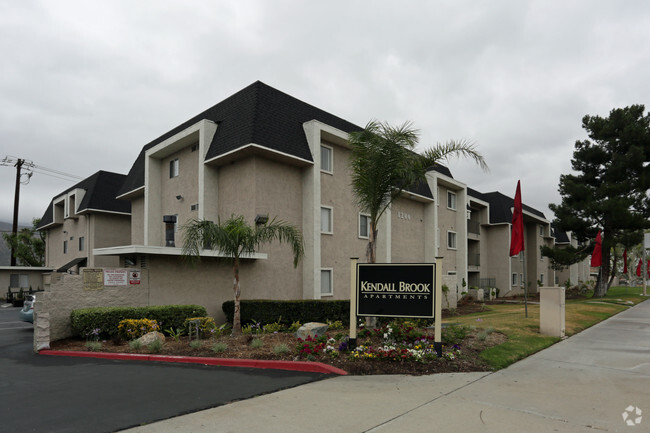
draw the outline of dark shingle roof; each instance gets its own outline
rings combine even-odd
[[[468,188],[468,194],[473,197],[480,199],[489,203],[490,211],[490,224],[505,223],[512,223],[512,209],[514,206],[514,199],[507,196],[499,192],[481,193],[475,190]],[[543,213],[525,204],[522,204],[522,209],[530,213],[543,219],[546,219]]]
[[[552,232],[555,238],[555,243],[558,244],[570,244],[570,240],[568,234],[564,231],[558,229],[556,224],[552,223]]]
[[[273,88],[259,81],[245,88],[178,126],[144,146],[128,174],[127,179],[117,195],[122,195],[144,186],[144,155],[146,150],[165,140],[192,125],[204,119],[217,123],[218,127],[206,155],[206,161],[252,143],[309,161],[313,161],[302,124],[311,120],[317,120],[345,132],[361,130],[362,128]]]
[[[123,184],[126,178],[126,175],[105,171],[99,171],[59,194],[55,197],[58,197],[75,189],[84,189],[86,192],[82,200],[78,205],[79,212],[86,210],[93,210],[124,213],[130,213],[131,209],[131,205],[129,201],[119,200],[115,198],[119,189]],[[49,204],[37,228],[40,229],[52,223],[53,221],[53,199]]]

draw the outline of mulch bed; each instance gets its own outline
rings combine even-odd
[[[492,370],[478,355],[485,349],[505,342],[507,337],[497,332],[478,337],[479,330],[473,330],[462,342],[458,342],[461,353],[453,359],[439,358],[429,362],[380,360],[374,359],[351,359],[344,351],[337,358],[321,352],[308,360],[332,365],[354,375],[396,374],[421,375],[439,373],[483,371]],[[298,361],[307,361],[305,357],[297,356],[296,346],[299,340],[291,333],[275,333],[277,334],[245,335],[236,337],[222,336],[216,339],[204,340],[200,348],[192,348],[187,337],[181,337],[178,342],[168,336],[158,355],[164,355],[246,359]],[[152,352],[146,347],[134,349],[125,341],[109,341],[102,342],[101,352],[148,354]],[[52,342],[51,350],[87,351],[85,340],[71,338]],[[483,311],[486,306],[480,303],[468,302],[460,306],[451,316],[445,310],[442,317],[451,317]],[[217,353],[212,349],[216,343],[223,343],[228,346],[225,351]],[[280,345],[286,345],[290,350],[282,354],[275,353],[274,348]],[[252,339],[260,339],[263,346],[255,348],[251,345]],[[328,337],[334,337],[338,334],[347,334],[347,330],[329,332]],[[375,346],[380,345],[380,340],[366,342]],[[363,344],[361,338],[357,344]]]

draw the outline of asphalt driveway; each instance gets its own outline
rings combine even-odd
[[[181,364],[40,356],[32,353],[33,325],[18,321],[18,308],[0,308],[0,369],[2,376],[0,383],[0,431],[88,433],[111,432],[213,407],[267,393],[315,381],[329,376],[324,374],[286,371]]]

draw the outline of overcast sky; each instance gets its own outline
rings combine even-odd
[[[650,2],[646,1],[336,1],[319,2],[277,1],[20,1],[0,0],[0,159],[8,155],[33,161],[38,167],[86,177],[102,169],[126,174],[144,144],[257,80],[361,126],[374,119],[396,124],[411,120],[421,131],[421,147],[457,138],[475,142],[491,168],[488,174],[463,161],[449,164],[455,178],[482,192],[499,191],[513,197],[517,180],[521,178],[523,201],[553,218],[546,205],[561,201],[557,190],[560,173],[568,173],[575,140],[587,138],[580,125],[584,114],[607,116],[611,109],[638,103],[647,104],[650,93]],[[21,190],[20,222],[41,216],[52,197],[75,184],[37,172]],[[12,221],[15,168],[0,166],[0,221]]]

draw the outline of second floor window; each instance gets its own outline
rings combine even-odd
[[[332,234],[333,232],[333,220],[332,216],[333,210],[331,207],[321,207],[321,233]]]
[[[329,173],[333,173],[333,163],[332,158],[333,154],[333,150],[330,146],[321,145],[321,171]]]
[[[448,236],[448,249],[455,249],[457,248],[456,237],[456,233],[451,231],[449,231],[447,232]]]
[[[177,158],[170,161],[170,178],[178,177],[179,173],[179,161]]]
[[[79,251],[84,251],[85,247],[85,237],[79,237],[78,242],[79,240]]]
[[[67,240],[63,242],[63,254],[67,254],[68,246],[68,242]]]
[[[447,206],[449,209],[456,210],[456,194],[452,192],[448,191],[447,196]]]
[[[369,227],[370,219],[369,215],[363,214],[359,214],[359,237],[362,238],[367,239],[369,236]]]

